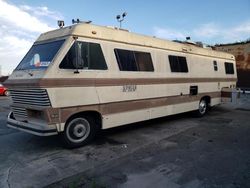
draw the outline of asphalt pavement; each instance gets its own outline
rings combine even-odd
[[[0,187],[71,187],[161,187],[180,188],[189,187],[193,188],[204,187],[250,187],[250,95],[242,95],[238,104],[225,104],[214,107],[204,118],[193,118],[190,113],[186,113],[133,124],[104,131],[91,145],[72,150],[68,150],[63,148],[57,136],[49,137],[40,137],[17,131],[6,127],[6,120],[9,110],[10,100],[6,97],[0,97]]]

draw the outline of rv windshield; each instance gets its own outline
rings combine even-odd
[[[45,69],[49,66],[53,59],[56,54],[62,45],[64,41],[65,40],[58,40],[60,41],[55,41],[41,44],[37,44],[33,45],[17,67],[16,70],[39,69]]]

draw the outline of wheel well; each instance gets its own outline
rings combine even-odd
[[[204,99],[210,107],[211,103],[211,97],[209,96],[203,96],[201,99],[201,100]]]
[[[84,116],[88,116],[92,117],[97,125],[101,128],[102,126],[102,117],[100,113],[96,111],[85,111],[83,112],[79,112],[75,114],[72,115],[67,119],[66,124],[71,120],[77,117]]]

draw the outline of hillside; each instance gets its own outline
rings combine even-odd
[[[217,45],[215,47],[216,50],[230,53],[234,55],[236,59],[237,70],[238,76],[238,84],[237,82],[238,87],[245,88],[250,88],[250,40],[246,40],[248,41],[242,42],[229,44],[225,44]]]

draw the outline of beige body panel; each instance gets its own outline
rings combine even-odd
[[[68,87],[64,88],[48,88],[47,90],[50,97],[51,103],[53,108],[60,108],[76,106],[88,105],[99,104],[99,101],[98,96],[96,92],[96,88],[94,87],[87,87],[83,89],[84,88],[78,87],[74,87],[66,88]]]
[[[191,111],[197,108],[199,101],[195,101],[197,102],[192,102],[165,106],[154,108],[149,108],[149,109],[133,111],[122,113],[113,114],[109,115],[105,115],[103,119],[104,127],[102,128],[106,129],[109,128],[114,127],[114,123],[117,126],[128,124],[130,123],[142,121],[152,119],[169,115],[172,115],[185,112]],[[123,117],[122,119],[120,118]]]

